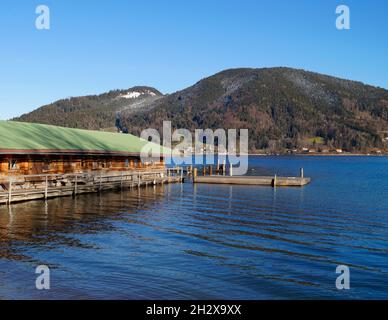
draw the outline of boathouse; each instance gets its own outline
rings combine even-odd
[[[0,204],[21,201],[70,195],[129,187],[135,187],[183,181],[182,175],[174,175],[165,167],[164,160],[169,150],[159,145],[151,143],[129,134],[124,134],[66,128],[48,125],[6,121],[0,121]],[[159,155],[142,160],[141,153],[146,149],[148,154]]]
[[[141,150],[148,142],[132,135],[66,128],[47,125],[24,123],[8,121],[0,121],[0,176],[16,175],[59,174],[74,173],[140,170],[160,169],[164,167],[162,147],[155,145],[153,146],[161,149],[161,157],[142,163],[140,156]]]

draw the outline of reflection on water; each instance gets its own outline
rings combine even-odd
[[[113,230],[111,222],[119,218],[125,213],[146,209],[155,202],[162,199],[164,190],[155,188],[144,189],[126,192],[83,196],[78,198],[60,198],[45,202],[38,201],[21,204],[16,204],[10,207],[1,206],[0,223],[0,237],[1,241],[0,258],[16,258],[22,260],[29,260],[30,258],[21,256],[20,247],[14,245],[20,243],[26,244],[29,248],[46,245],[50,248],[62,245],[72,247],[90,248],[89,246],[74,238],[75,233],[79,235],[103,232]]]
[[[250,162],[251,174],[270,174],[295,175],[302,166],[314,182],[305,188],[276,188],[245,186],[227,186],[180,184],[81,196],[74,198],[53,199],[46,203],[37,201],[0,208],[0,298],[48,298],[52,299],[75,298],[132,299],[222,299],[337,298],[388,298],[388,196],[388,158],[267,158],[251,157]],[[338,264],[347,264],[351,270],[351,291],[340,292],[335,289],[335,269]],[[51,290],[44,292],[35,290],[35,266],[45,264],[51,267]]]

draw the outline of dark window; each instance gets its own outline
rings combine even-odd
[[[47,171],[51,170],[51,161],[49,160],[45,160],[43,166],[43,170]]]
[[[17,160],[11,160],[10,162],[9,160],[9,165],[8,169],[11,170],[18,170],[19,168],[18,163],[17,165]]]

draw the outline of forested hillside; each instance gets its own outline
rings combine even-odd
[[[268,68],[266,69],[233,69],[224,71],[200,81],[191,87],[173,94],[163,96],[153,88],[142,88],[153,92],[152,96],[146,94],[136,98],[139,107],[130,107],[134,102],[127,98],[119,97],[129,91],[115,91],[99,96],[75,98],[60,101],[17,119],[24,121],[50,123],[64,126],[97,129],[113,127],[117,124],[124,130],[137,135],[145,128],[161,129],[164,120],[171,120],[174,128],[186,128],[192,130],[199,128],[226,128],[249,129],[251,151],[261,150],[280,151],[297,148],[308,147],[318,149],[341,148],[352,152],[367,151],[376,148],[386,148],[383,131],[388,131],[388,91],[356,82],[305,71],[287,68]]]
[[[64,99],[42,107],[28,114],[23,115],[13,120],[20,121],[42,123],[74,128],[80,128],[96,130],[114,128],[117,121],[117,114],[124,111],[129,115],[133,112],[144,111],[156,100],[163,96],[158,90],[148,87],[134,87],[127,90],[115,90],[104,94],[79,97],[75,97]]]

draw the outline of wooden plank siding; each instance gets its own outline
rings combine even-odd
[[[140,158],[134,157],[94,156],[72,156],[60,155],[56,156],[52,155],[0,155],[0,176],[9,176],[45,174],[57,174],[80,173],[95,171],[125,171],[151,169],[164,169],[164,164],[163,160],[158,160],[151,163],[141,163]]]

